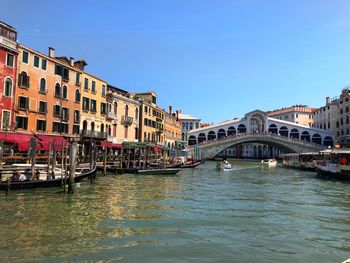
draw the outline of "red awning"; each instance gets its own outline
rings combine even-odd
[[[162,152],[162,148],[158,146],[153,146],[150,148],[154,151],[153,152],[157,153],[161,153]]]
[[[55,140],[56,140],[57,150],[60,151],[62,150],[62,145],[69,145],[69,143],[67,140],[60,136],[46,135],[38,135],[37,138],[38,138],[37,149],[38,150],[48,151],[50,147],[50,143],[51,145],[51,149],[53,149],[53,145]]]
[[[111,142],[107,141],[102,141],[101,144],[102,147],[117,149],[121,149],[122,148],[122,144],[115,144]]]
[[[37,135],[35,136],[30,134],[10,133],[0,133],[0,140],[4,142],[4,143],[8,143],[17,144],[19,152],[29,151],[30,139],[36,137],[38,140],[37,146],[37,150],[42,150],[44,151],[49,150],[49,142],[50,144],[50,141],[52,146],[55,139],[57,143],[57,150],[61,151],[62,147],[62,141],[64,145],[70,144],[67,140],[60,136],[42,135]]]

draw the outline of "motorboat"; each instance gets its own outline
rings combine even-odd
[[[219,170],[225,170],[232,169],[232,167],[230,163],[226,160],[222,161],[224,162],[218,162],[216,168]]]
[[[273,167],[277,166],[277,160],[275,159],[265,159],[261,161],[262,164],[267,167]]]

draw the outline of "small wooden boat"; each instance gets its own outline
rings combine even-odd
[[[61,177],[57,178],[57,176],[55,179],[40,180],[36,180],[14,181],[10,181],[10,185],[9,187],[8,185],[8,181],[4,181],[0,182],[0,190],[8,190],[8,186],[11,190],[18,189],[24,189],[39,188],[58,187],[62,187],[62,178]],[[96,166],[92,169],[91,169],[87,167],[77,167],[75,175],[74,180],[75,183],[79,182],[85,178],[86,178],[93,175],[96,171]],[[70,177],[65,177],[63,180],[68,181]]]
[[[264,159],[266,160],[262,160],[261,162],[264,166],[269,167],[276,167],[277,165],[277,160],[275,159]]]
[[[150,169],[140,169],[136,172],[139,174],[150,175],[174,175],[178,173],[181,169],[182,168],[152,168]]]

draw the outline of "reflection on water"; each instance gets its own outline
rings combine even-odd
[[[183,170],[178,176],[146,176],[124,175],[100,177],[91,185],[83,182],[74,195],[64,195],[57,189],[14,191],[9,195],[1,194],[0,248],[1,262],[67,262],[78,261],[165,262],[184,261],[205,262],[340,262],[350,256],[350,234],[350,185],[346,183],[318,180],[313,173],[289,170],[280,167],[272,168],[265,168],[255,163],[234,162],[235,170],[228,172],[215,171],[215,163],[210,162],[194,169]]]

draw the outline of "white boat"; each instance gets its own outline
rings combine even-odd
[[[222,162],[218,162],[216,167],[217,167],[218,170],[224,170],[231,169],[232,167],[230,163],[226,160]]]
[[[318,160],[314,160],[314,166],[316,169],[318,176],[333,179],[346,180],[350,180],[350,149],[335,149],[331,150],[321,151]]]
[[[269,167],[273,167],[277,166],[277,160],[275,159],[264,159],[266,160],[262,160],[261,162],[264,166]]]

